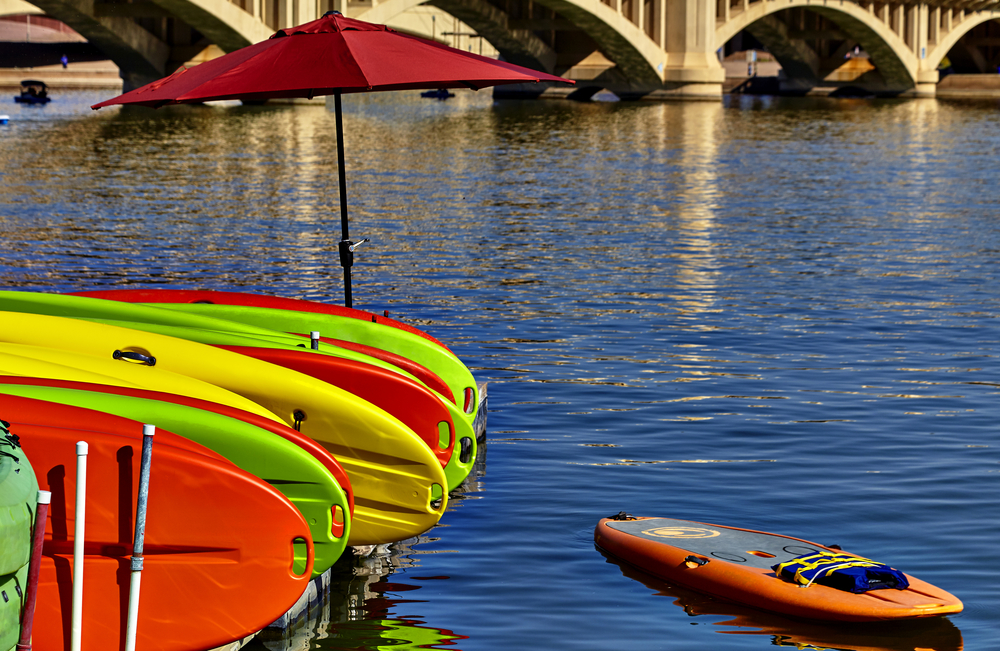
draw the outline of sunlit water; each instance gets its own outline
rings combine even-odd
[[[723,103],[495,103],[485,91],[438,103],[408,92],[345,98],[351,235],[373,239],[359,250],[354,305],[408,320],[447,342],[490,387],[488,453],[479,477],[429,534],[340,568],[329,604],[290,642],[259,638],[256,648],[364,649],[429,646],[467,649],[761,649],[774,645],[862,649],[992,649],[1000,636],[1000,575],[995,554],[1000,534],[1000,185],[997,181],[1000,115],[997,104],[895,101],[728,99]],[[86,109],[103,95],[61,93],[42,110],[6,105],[12,123],[0,128],[0,283],[8,287],[57,292],[123,285],[247,290],[341,302],[342,271],[335,261],[339,222],[333,118],[323,107],[181,107],[157,110]],[[621,510],[774,531],[845,547],[939,585],[964,599],[965,613],[927,624],[886,628],[821,626],[772,617],[682,591],[610,562],[593,547],[596,520]]]

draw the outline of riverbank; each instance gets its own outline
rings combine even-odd
[[[110,61],[69,63],[65,69],[62,65],[17,68],[0,68],[0,89],[19,89],[21,80],[32,79],[43,81],[52,89],[105,89],[121,91],[122,83],[118,68]]]
[[[944,77],[937,85],[935,97],[941,99],[1000,99],[1000,74],[952,74]],[[728,77],[723,85],[723,93],[728,94],[771,95],[779,95],[779,77],[758,75],[753,77]],[[838,86],[818,86],[805,93],[810,96],[827,96],[838,91]]]
[[[118,69],[111,61],[70,63],[65,69],[60,65],[26,68],[0,68],[0,89],[18,89],[23,79],[37,79],[43,81],[52,89],[104,89],[121,92],[122,84]],[[937,85],[937,98],[954,99],[1000,99],[1000,74],[951,74],[943,78]],[[773,95],[778,94],[778,77],[774,75],[758,75],[753,77],[728,77],[723,85],[723,94]],[[825,96],[835,91],[836,86],[815,88],[807,94]]]

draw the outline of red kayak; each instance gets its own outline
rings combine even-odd
[[[318,341],[366,355],[393,365],[411,374],[430,388],[453,403],[457,405],[452,391],[442,378],[426,367],[402,355],[364,344],[328,337],[321,336]],[[305,337],[310,337],[309,333],[290,333]]]
[[[443,467],[447,466],[453,455],[456,429],[453,418],[440,397],[426,387],[393,371],[357,361],[319,354],[304,350],[280,349],[239,346],[217,346],[224,349],[300,372],[345,390],[377,406],[406,424],[428,445]],[[442,433],[447,428],[447,439]]]
[[[248,293],[205,290],[130,289],[111,289],[70,293],[72,295],[134,303],[202,303],[228,305],[237,305],[323,314],[353,318],[394,327],[423,337],[446,349],[444,344],[430,335],[408,324],[383,316],[351,308],[312,301]]]
[[[160,391],[76,381],[0,375],[0,384],[16,384],[38,386],[47,386],[90,391],[97,391],[110,394],[157,400],[188,406],[209,411],[240,420],[280,436],[304,449],[321,462],[336,480],[347,497],[351,516],[354,512],[354,497],[349,478],[345,470],[329,452],[315,441],[286,425],[259,415],[226,405],[204,400]],[[339,532],[333,532],[339,538]]]
[[[276,620],[301,596],[310,578],[313,552],[308,526],[295,508],[277,491],[206,448],[165,431],[157,430],[153,445],[141,591],[137,629],[137,650],[182,651],[214,648],[242,638]],[[44,544],[32,647],[37,651],[67,651],[70,641],[77,441],[88,442],[87,508],[83,598],[82,651],[121,649],[124,643],[130,564],[142,442],[142,423],[98,412],[32,399],[0,395],[0,414],[19,438],[37,474],[40,488],[53,492]],[[307,550],[307,568],[293,568],[296,545]]]

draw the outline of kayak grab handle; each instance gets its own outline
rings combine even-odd
[[[690,568],[698,567],[703,566],[709,563],[710,559],[705,558],[701,558],[693,555],[688,555],[685,559],[685,564]]]
[[[115,350],[113,354],[113,359],[117,360],[122,359],[137,361],[149,366],[154,366],[156,363],[156,358],[152,356],[132,351],[127,351]]]

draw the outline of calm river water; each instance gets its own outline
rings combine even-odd
[[[414,92],[345,98],[352,237],[367,237],[355,273],[355,305],[413,322],[448,343],[490,387],[488,450],[478,478],[428,535],[349,563],[335,578],[331,600],[291,641],[258,638],[255,648],[344,649],[408,648],[605,650],[810,648],[980,650],[1000,647],[1000,239],[1000,107],[995,103],[738,98],[719,103],[493,103],[487,91],[443,102],[423,100]],[[342,272],[335,259],[339,228],[333,117],[323,106],[207,107],[92,112],[86,107],[107,94],[59,93],[51,106],[29,110],[4,101],[12,123],[0,128],[0,285],[58,292],[123,285],[247,290],[341,302]],[[830,627],[773,617],[685,592],[612,563],[594,549],[591,531],[599,518],[621,510],[768,530],[843,546],[939,585],[963,599],[966,611],[948,619],[899,627]]]

